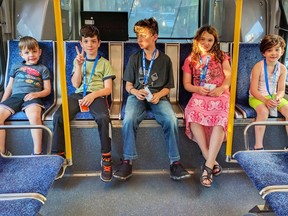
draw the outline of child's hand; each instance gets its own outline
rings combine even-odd
[[[276,100],[271,99],[267,99],[265,103],[266,107],[268,107],[270,110],[270,108],[274,108],[278,106],[278,104]]]
[[[32,92],[34,93],[30,93],[26,95],[25,96],[23,100],[26,101],[28,101],[33,99],[38,98],[38,96],[37,92]]]
[[[210,91],[202,86],[198,86],[198,94],[203,95],[207,95],[209,92]]]
[[[141,89],[137,91],[135,95],[137,98],[137,99],[142,100],[146,99],[144,98],[149,94],[143,89]]]
[[[216,87],[216,88],[209,92],[208,95],[208,96],[212,96],[217,97],[221,95],[222,95],[223,91],[224,92],[223,88],[219,87]]]
[[[154,93],[152,98],[149,102],[153,104],[158,104],[158,103],[160,99],[160,97],[158,93]]]
[[[84,57],[84,52],[83,47],[81,53],[80,52],[77,46],[75,46],[76,51],[77,53],[76,60],[79,66],[81,66],[84,62],[85,58]]]
[[[85,106],[90,106],[93,102],[95,98],[94,98],[92,94],[89,94],[85,96],[81,101],[80,105]]]

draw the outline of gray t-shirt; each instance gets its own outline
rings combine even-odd
[[[21,93],[21,94],[25,93],[38,92],[43,90],[43,80],[49,80],[50,78],[50,73],[47,67],[41,64],[31,65],[27,65],[23,62],[13,66],[11,72],[10,77],[14,78],[14,81],[12,89],[12,95]]]
[[[164,53],[158,50],[160,55],[154,60],[150,74],[149,78],[148,83],[149,88],[152,94],[160,91],[164,88],[174,88],[174,84],[173,73],[172,63],[169,57]],[[142,49],[136,53],[130,56],[129,60],[126,67],[124,75],[123,80],[131,82],[136,89],[141,89],[145,86],[143,84],[144,78],[144,74],[142,68]],[[150,63],[146,58],[146,73]]]

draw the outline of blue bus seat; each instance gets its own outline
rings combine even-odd
[[[66,70],[66,76],[67,90],[68,96],[75,92],[75,86],[74,88],[71,81],[73,66],[73,62],[76,56],[76,53],[75,46],[79,46],[78,47],[81,52],[82,49],[80,45],[79,41],[65,41],[65,50]],[[99,51],[100,55],[109,60],[108,46],[108,42],[102,42],[100,48],[99,46]],[[94,120],[93,116],[88,112],[80,112],[76,114],[75,119],[76,120]],[[109,107],[111,103],[111,97],[108,97],[107,101],[108,105]]]
[[[267,201],[269,205],[274,211],[280,213],[276,215],[284,215],[283,212],[287,215],[288,209],[287,205],[283,205],[280,199],[287,204],[288,200],[288,192],[287,194],[288,186],[288,151],[284,150],[274,150],[270,151],[242,151],[236,152],[233,156],[237,161],[251,180],[262,197]],[[265,189],[272,186],[281,186],[286,187],[286,193],[281,189],[277,190],[272,193],[270,193]]]
[[[251,72],[254,65],[259,61],[263,59],[263,55],[261,53],[259,49],[259,44],[257,43],[240,43],[239,48],[238,72],[237,78],[236,99],[235,106],[240,112],[243,116],[243,118],[255,118],[256,114],[255,110],[251,107],[249,105],[248,101],[249,97],[250,81]]]
[[[42,54],[40,58],[40,63],[41,63],[46,66],[49,70],[51,75],[51,94],[44,98],[43,99],[45,110],[42,115],[42,120],[44,120],[47,114],[56,104],[56,75],[55,48],[55,43],[54,41],[50,41],[46,40],[48,41],[38,41],[39,45],[42,50]],[[14,63],[17,62],[22,62],[23,60],[19,53],[20,52],[18,46],[19,41],[17,40],[8,40],[7,43],[8,50],[7,63],[5,78],[5,87],[7,86],[10,76],[11,69]],[[28,120],[27,116],[26,115],[23,111],[20,111],[11,116],[7,119],[8,121],[21,120]]]
[[[245,118],[256,118],[256,111],[251,107],[250,106],[248,100],[249,100],[250,78],[253,67],[257,62],[263,59],[263,55],[260,51],[258,43],[240,43],[239,50],[238,73],[237,78],[236,101],[235,107],[240,112],[242,117]],[[278,112],[278,117],[281,118],[284,116],[282,114]]]
[[[26,156],[7,156],[0,155],[0,194],[31,193],[36,193],[40,194],[45,197],[47,196],[48,192],[54,181],[64,161],[64,160],[61,156],[53,155],[44,155],[36,156],[32,155]]]
[[[124,44],[124,66],[123,73],[124,73],[126,66],[131,55],[135,53],[140,50],[140,48],[137,42],[127,42],[125,43]],[[126,91],[125,84],[126,84],[124,80],[123,83],[123,99],[121,111],[121,119],[124,119],[126,104],[129,93]],[[165,43],[157,43],[156,46],[156,48],[165,53]],[[154,119],[154,116],[151,111],[147,110],[145,119]]]
[[[18,215],[25,216],[34,216],[38,215],[39,212],[43,204],[43,203],[38,200],[31,198],[20,198],[3,200],[2,201],[0,197],[0,210],[1,216],[20,216]]]

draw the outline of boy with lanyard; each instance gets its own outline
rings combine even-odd
[[[36,39],[26,35],[19,40],[19,44],[20,54],[24,61],[20,63],[13,65],[8,84],[5,91],[0,104],[0,124],[3,125],[5,120],[11,115],[21,110],[25,112],[31,125],[42,125],[42,121],[41,118],[44,107],[42,99],[50,94],[51,90],[50,73],[47,67],[39,63],[39,60],[42,52]],[[32,129],[31,132],[34,145],[34,149],[33,154],[36,155],[42,154],[42,129]],[[8,156],[12,154],[5,148],[5,130],[0,130],[0,153]]]
[[[123,78],[126,82],[126,89],[129,94],[127,101],[123,123],[122,133],[123,137],[123,143],[124,159],[118,170],[112,175],[119,180],[126,180],[132,176],[132,161],[138,157],[136,149],[136,131],[141,121],[145,118],[146,108],[149,107],[153,113],[157,122],[161,125],[164,130],[165,139],[167,144],[170,163],[170,177],[175,180],[186,178],[191,176],[182,166],[179,162],[180,158],[177,144],[179,140],[178,133],[178,122],[167,96],[169,93],[169,89],[174,87],[173,73],[171,60],[167,55],[156,49],[156,42],[158,38],[158,22],[153,18],[149,18],[137,22],[134,26],[134,31],[136,34],[138,43],[141,49],[140,51],[130,56]]]
[[[69,119],[72,120],[79,111],[85,112],[89,111],[94,118],[98,126],[99,135],[101,144],[102,159],[101,164],[102,168],[100,176],[101,180],[108,183],[112,179],[111,144],[111,140],[109,136],[109,126],[110,120],[109,113],[106,102],[106,96],[110,95],[112,91],[112,81],[115,77],[111,66],[108,60],[100,56],[98,49],[101,43],[99,30],[94,25],[84,25],[80,30],[80,44],[82,48],[81,52],[79,51],[77,46],[75,47],[77,55],[76,56],[73,63],[74,65],[72,74],[72,84],[76,89],[75,93],[71,94],[68,98],[69,115]],[[53,152],[64,155],[64,149],[65,145],[64,140],[63,122],[62,111],[62,106],[60,106],[53,118],[54,132],[53,141]]]
[[[249,105],[254,108],[257,114],[256,121],[266,121],[268,117],[270,111],[270,116],[277,117],[277,109],[284,117],[287,122],[288,119],[288,101],[283,98],[285,94],[285,84],[287,73],[286,67],[278,61],[283,54],[285,50],[285,42],[283,38],[277,35],[266,35],[263,39],[260,44],[260,50],[265,58],[255,64],[252,70],[250,88]],[[266,126],[255,126],[255,141],[254,150],[263,150],[263,139],[265,131]],[[288,126],[286,126],[286,131],[288,135]],[[273,112],[274,109],[276,112]]]

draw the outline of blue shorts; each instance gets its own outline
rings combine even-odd
[[[43,102],[40,98],[33,99],[28,101],[25,101],[23,100],[25,96],[27,93],[23,94],[16,94],[12,95],[6,100],[0,103],[0,106],[8,110],[13,114],[17,112],[22,110],[23,111],[29,106],[33,105],[37,105],[44,109],[45,109]]]

